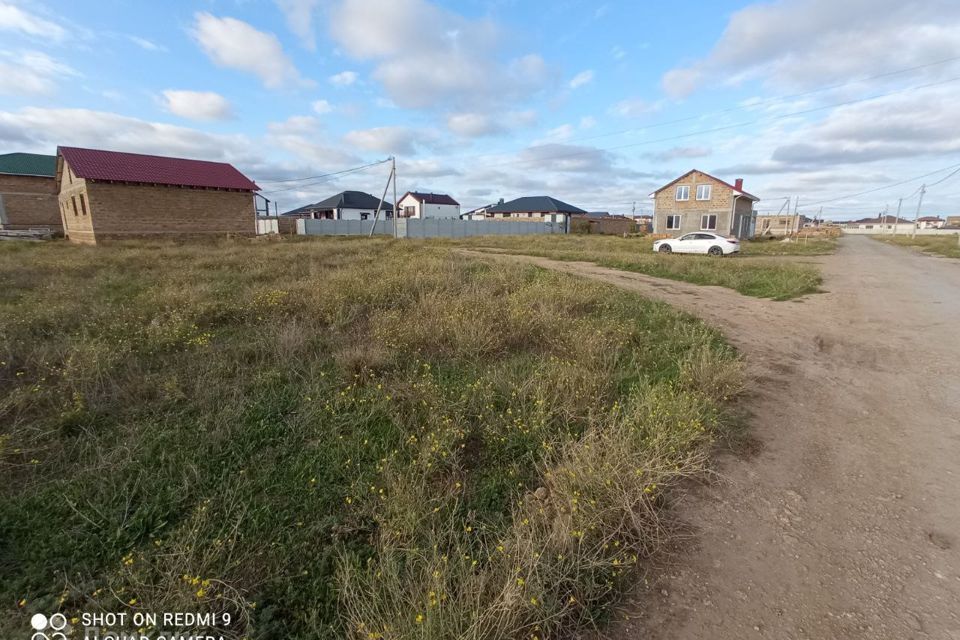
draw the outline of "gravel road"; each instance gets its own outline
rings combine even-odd
[[[497,255],[497,259],[524,261],[621,286],[681,307],[717,326],[746,357],[752,382],[746,402],[752,435],[759,442],[754,455],[721,454],[716,465],[719,481],[696,486],[675,511],[693,535],[656,567],[631,598],[609,635],[617,640],[728,639],[767,638],[780,639],[919,638],[960,640],[960,261],[922,255],[863,237],[846,237],[835,255],[809,259],[823,268],[826,292],[788,303],[747,298],[727,289],[690,285],[595,266],[530,257]]]

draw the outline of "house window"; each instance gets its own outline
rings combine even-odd
[[[416,214],[416,207],[414,206],[405,206],[404,209],[404,216],[410,218],[410,217],[414,217]]]
[[[711,199],[712,190],[712,186],[708,184],[697,185],[696,198],[699,201],[706,201]]]
[[[676,187],[676,201],[685,201],[689,200],[689,193],[690,189],[689,186],[682,185]]]
[[[80,200],[82,213],[85,217],[87,214],[87,210],[84,195],[82,194],[79,195]]]
[[[78,215],[78,211],[75,196],[71,196],[71,200],[73,212],[75,217],[79,216]]]
[[[666,226],[667,230],[676,230],[680,228],[681,220],[681,215],[668,215],[666,218]]]
[[[717,226],[717,215],[713,214],[703,215],[701,218],[701,230],[716,230]]]

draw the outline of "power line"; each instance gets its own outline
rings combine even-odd
[[[678,135],[609,147],[599,148],[573,152],[513,160],[505,160],[494,164],[474,166],[474,168],[498,167],[508,164],[542,162],[547,160],[562,159],[594,154],[600,151],[612,151],[700,136],[706,134],[729,130],[766,122],[771,122],[808,114],[843,106],[853,105],[907,92],[930,88],[954,82],[960,81],[960,77],[954,77],[946,80],[909,87],[902,89],[851,100],[840,102],[769,117],[763,117],[752,120],[707,129],[703,129]]]
[[[835,198],[808,203],[806,203],[806,206],[820,205],[861,196],[894,187],[910,183],[923,178],[927,177],[952,169],[960,168],[960,164],[955,164],[929,173],[886,185],[864,191]],[[959,169],[951,174],[951,176],[960,171]]]
[[[326,174],[304,178],[293,179],[285,181],[277,181],[280,182],[290,182],[311,180],[310,184],[300,184],[280,189],[276,189],[262,192],[273,194],[315,186],[324,182],[331,178],[342,175],[358,172],[371,167],[380,165],[390,161],[390,158],[365,165]]]
[[[832,85],[827,85],[804,92],[771,97],[747,104],[743,104],[719,110],[667,121],[660,122],[649,125],[566,140],[563,142],[582,142],[619,135],[644,131],[662,127],[701,119],[705,117],[714,116],[748,109],[759,106],[796,99],[841,88],[847,86],[907,73],[960,60],[960,55],[912,67],[900,69],[872,76],[868,76]]]

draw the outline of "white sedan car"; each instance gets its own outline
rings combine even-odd
[[[682,253],[701,254],[715,256],[722,256],[740,252],[739,240],[735,238],[722,236],[711,232],[696,232],[686,234],[677,238],[668,238],[655,241],[653,245],[653,251],[661,253]]]

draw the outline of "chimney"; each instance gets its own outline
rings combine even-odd
[[[738,192],[743,190],[743,179],[738,177],[735,181],[735,188]]]

